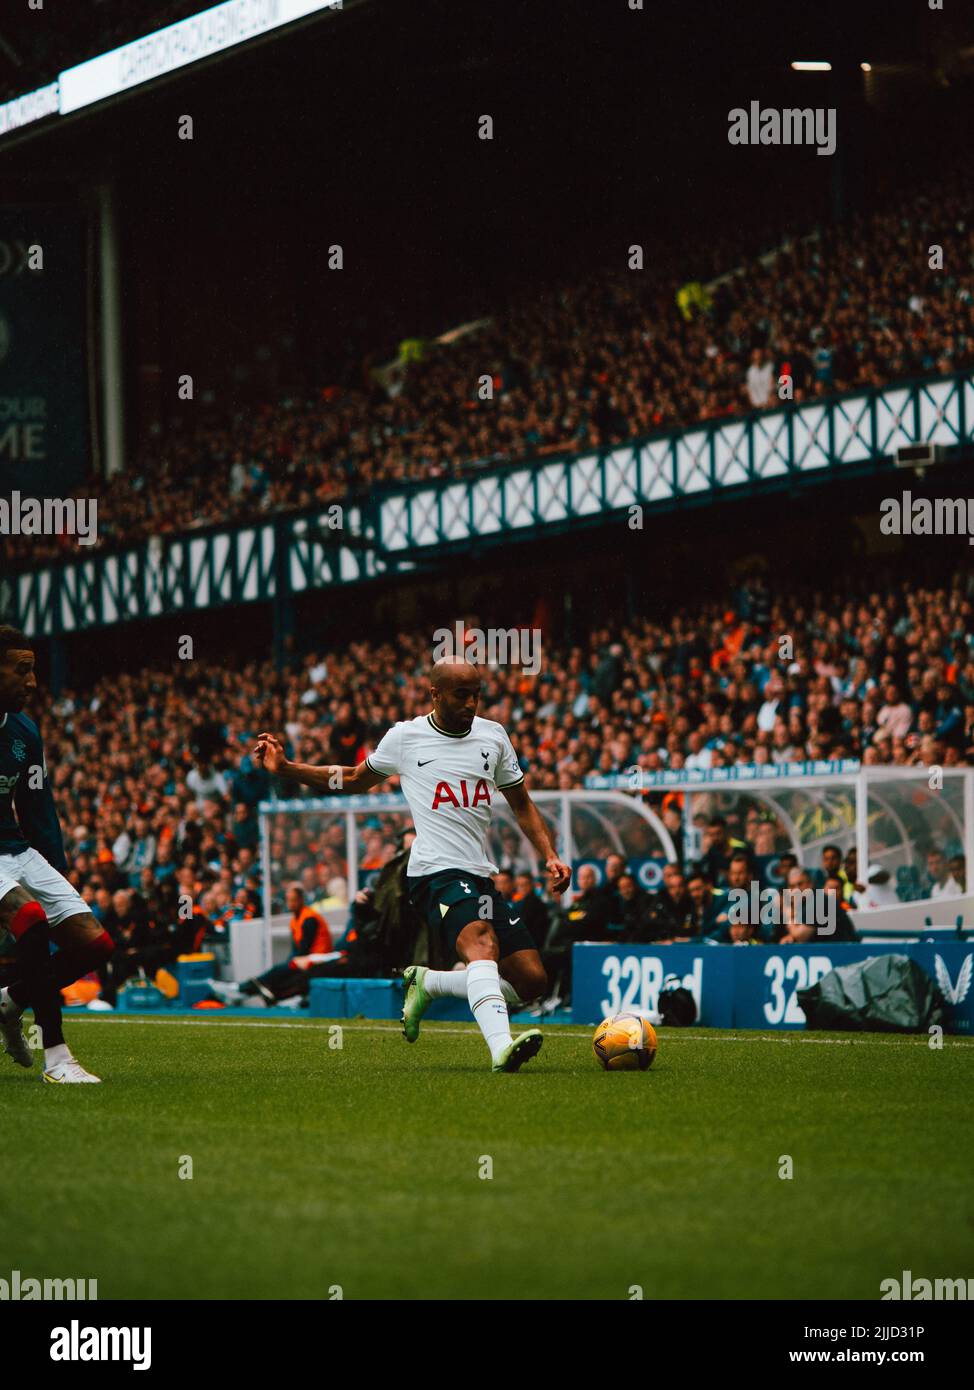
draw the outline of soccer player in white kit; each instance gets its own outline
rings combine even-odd
[[[502,725],[476,715],[482,684],[478,668],[460,658],[438,661],[431,672],[432,713],[396,723],[367,758],[354,768],[316,767],[288,762],[280,739],[263,732],[259,737],[255,756],[267,771],[324,792],[361,793],[398,774],[417,831],[407,870],[410,899],[431,928],[454,941],[458,957],[466,963],[466,971],[438,971],[412,965],[403,972],[407,988],[403,1017],[403,1033],[411,1043],[418,1037],[420,1021],[431,1000],[444,995],[465,997],[489,1047],[494,1072],[515,1072],[541,1048],[542,1032],[532,1028],[512,1038],[507,1005],[542,997],[546,987],[545,970],[531,936],[490,880],[498,867],[488,859],[486,844],[495,793],[503,793],[524,833],[545,864],[553,893],[562,894],[570,882],[570,868],[557,857],[544,821],[530,797],[511,742]]]

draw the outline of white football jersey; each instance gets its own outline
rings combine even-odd
[[[431,714],[399,722],[389,730],[366,760],[369,767],[381,776],[399,775],[417,834],[410,853],[407,875],[417,877],[453,868],[483,877],[497,873],[497,866],[488,859],[486,844],[493,802],[499,791],[521,783],[525,779],[508,735],[500,723],[475,716],[468,734],[455,735],[438,728]]]

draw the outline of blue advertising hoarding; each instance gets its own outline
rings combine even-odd
[[[947,1031],[974,1034],[974,942],[951,941],[942,943],[816,944],[781,947],[690,944],[668,946],[576,944],[573,949],[573,1022],[593,1025],[619,1012],[647,1012],[657,1010],[660,990],[665,980],[674,975],[694,996],[700,1026],[758,1029],[801,1029],[807,1024],[796,995],[834,968],[891,952],[913,957],[936,983],[947,1003]]]
[[[29,498],[66,496],[81,483],[89,469],[89,439],[84,320],[85,285],[83,225],[71,208],[0,208],[0,494],[8,496],[14,489]]]

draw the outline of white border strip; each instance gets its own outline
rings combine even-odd
[[[10,133],[36,121],[59,112],[59,83],[55,82],[16,97],[0,105],[0,136]]]
[[[60,115],[64,115],[159,77],[319,11],[342,8],[342,0],[226,0],[222,3],[67,69],[60,74]]]
[[[383,1024],[356,1023],[341,1019],[293,1022],[275,1019],[234,1020],[217,1017],[204,1019],[158,1018],[101,1013],[74,1015],[65,1010],[65,1022],[129,1023],[148,1026],[224,1027],[316,1031],[340,1025],[343,1031],[401,1034],[401,1028],[393,1023]],[[861,1038],[819,1038],[800,1033],[780,1036],[770,1036],[760,1033],[729,1036],[711,1036],[706,1033],[680,1030],[661,1034],[667,1043],[676,1042],[806,1044],[855,1046],[861,1042],[871,1046],[911,1046],[928,1048],[929,1040],[925,1037],[883,1037],[873,1034],[863,1034]],[[548,1036],[589,1040],[593,1030],[577,1031],[570,1025],[550,1025]],[[479,1036],[475,1023],[461,1027],[443,1026],[431,1019],[432,1031],[438,1034]],[[946,1035],[945,1046],[959,1045],[974,1047],[974,1040],[958,1035]]]

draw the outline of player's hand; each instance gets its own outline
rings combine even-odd
[[[547,859],[545,867],[550,879],[550,891],[554,894],[559,896],[564,893],[569,886],[571,879],[571,868],[553,855]]]
[[[286,754],[282,743],[277,737],[269,733],[260,733],[254,752],[254,759],[268,772],[274,774],[278,773],[287,761]]]

